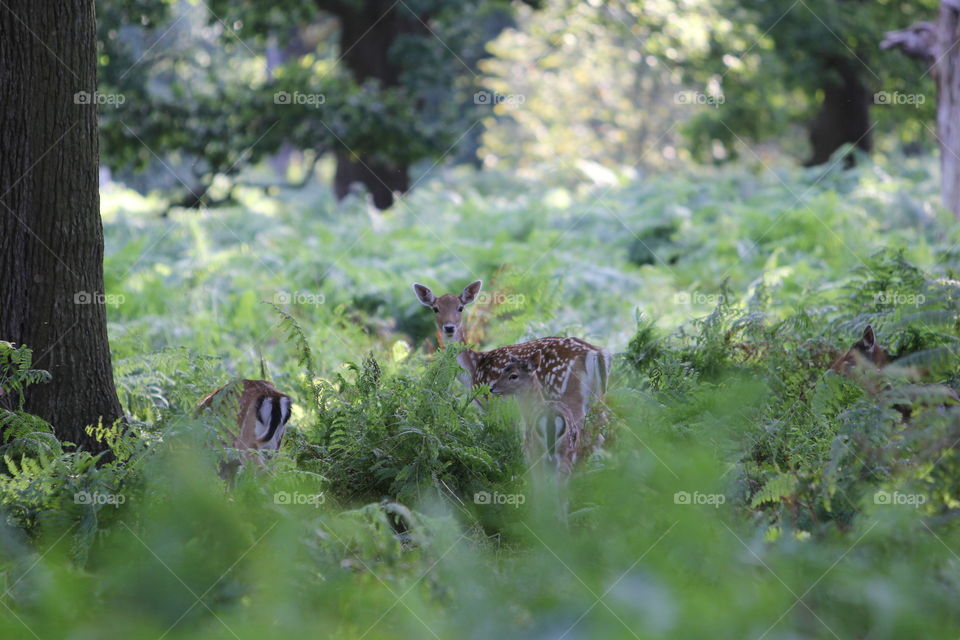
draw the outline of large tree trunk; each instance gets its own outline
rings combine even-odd
[[[935,65],[934,76],[938,84],[938,103],[937,108],[938,134],[940,145],[941,179],[941,196],[944,207],[952,211],[956,216],[960,218],[960,45],[960,2],[944,0],[941,4],[938,28],[938,53]]]
[[[399,86],[401,70],[391,59],[390,50],[400,35],[425,32],[426,28],[404,5],[368,0],[354,3],[358,8],[334,10],[340,20],[340,49],[343,62],[358,83],[374,80],[383,88]],[[341,199],[349,193],[351,184],[358,182],[364,184],[373,196],[375,205],[382,210],[392,205],[394,192],[405,192],[409,187],[408,168],[406,164],[378,161],[363,154],[353,155],[349,149],[338,153],[335,180],[335,194]],[[321,7],[330,10],[326,3],[321,2]]]
[[[51,1],[9,0],[0,9],[0,250],[0,338],[33,347],[36,367],[51,371],[53,381],[27,390],[26,409],[51,422],[60,438],[96,451],[102,447],[84,432],[87,425],[112,423],[123,416],[112,377],[103,292],[103,235],[99,210],[98,171],[98,127],[96,98],[96,32],[94,0]]]
[[[809,132],[812,149],[812,156],[805,164],[811,166],[822,164],[828,161],[833,153],[848,142],[865,151],[869,151],[872,147],[869,118],[870,94],[862,83],[855,69],[848,60],[838,58],[827,61],[823,87],[824,99],[820,109],[811,126]],[[853,164],[853,156],[848,156],[846,160],[847,167]]]

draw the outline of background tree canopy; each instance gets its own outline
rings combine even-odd
[[[290,145],[313,154],[334,154],[337,159],[336,189],[341,198],[355,179],[364,183],[381,207],[392,203],[391,192],[408,189],[408,167],[417,160],[441,158],[470,129],[464,124],[476,119],[478,107],[471,99],[478,88],[475,62],[484,55],[484,44],[510,21],[510,4],[503,2],[286,2],[268,4],[219,0],[208,4],[188,2],[154,2],[106,11],[100,25],[104,89],[125,95],[131,108],[105,117],[103,125],[109,163],[114,167],[147,166],[171,156],[183,186],[201,201],[218,175],[229,179],[250,163]]]
[[[333,180],[340,198],[354,181],[364,184],[380,207],[411,185],[410,168],[420,162],[456,161],[515,167],[560,161],[569,169],[586,160],[610,168],[669,165],[685,159],[724,163],[757,145],[774,145],[811,164],[823,163],[844,144],[913,150],[934,147],[934,79],[919,62],[877,48],[886,31],[935,14],[937,3],[831,1],[777,2],[682,0],[658,2],[555,2],[514,5],[504,2],[255,2],[143,0],[121,6],[102,0],[99,15],[101,90],[126,96],[122,108],[102,110],[105,162],[121,172],[167,164],[177,177],[153,170],[141,186],[171,190],[185,204],[218,201],[244,168],[279,153],[282,169],[293,150],[304,153],[311,168],[316,158],[336,158]]]

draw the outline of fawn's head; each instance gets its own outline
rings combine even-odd
[[[534,389],[537,384],[536,372],[539,368],[541,363],[541,354],[538,352],[526,358],[511,356],[507,364],[498,378],[490,384],[490,390],[494,395],[503,396],[526,393]]]
[[[871,325],[868,325],[859,340],[853,344],[847,352],[833,363],[831,370],[843,374],[848,374],[858,367],[866,366],[876,368],[881,368],[888,362],[886,351],[877,343],[874,331]]]
[[[462,316],[465,306],[473,302],[479,293],[482,285],[482,281],[478,280],[465,287],[459,295],[451,294],[445,294],[438,297],[427,287],[417,283],[412,284],[414,291],[421,304],[429,308],[434,312],[437,330],[443,342],[464,342],[464,334],[462,324]]]

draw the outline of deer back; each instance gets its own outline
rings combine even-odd
[[[502,347],[488,351],[465,356],[474,385],[483,384],[489,385],[499,378],[512,359],[529,359],[539,354],[540,361],[536,374],[547,400],[559,400],[572,391],[586,400],[592,396],[599,398],[605,392],[610,361],[610,353],[579,338],[548,337],[524,343]]]

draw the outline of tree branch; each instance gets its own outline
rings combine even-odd
[[[886,32],[884,40],[880,44],[880,49],[884,50],[896,48],[901,50],[907,56],[930,63],[936,59],[937,37],[937,26],[933,23],[924,21],[916,23],[904,29]]]

